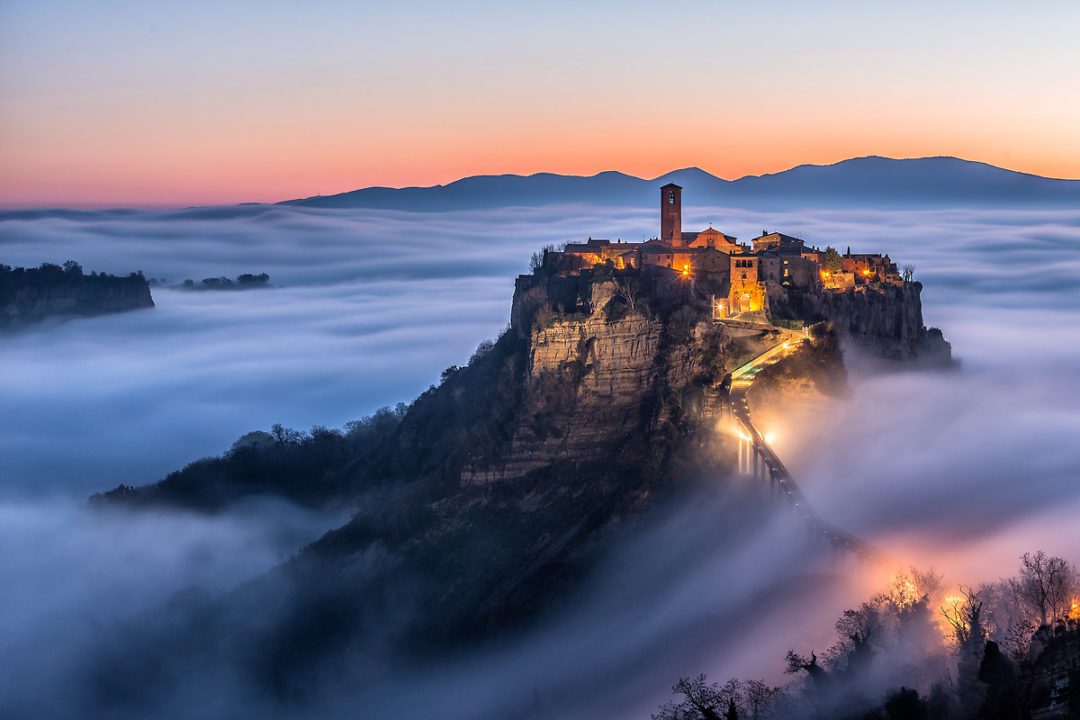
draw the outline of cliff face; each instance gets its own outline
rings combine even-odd
[[[142,274],[134,274],[124,277],[105,275],[83,275],[81,271],[64,271],[57,267],[54,272],[48,265],[43,268],[25,271],[6,269],[0,281],[0,327],[11,328],[55,316],[87,316],[118,312],[154,306],[149,286]]]
[[[467,483],[487,483],[510,479],[552,464],[584,464],[598,457],[639,464],[655,475],[663,474],[658,466],[674,448],[676,438],[693,436],[695,429],[718,413],[718,389],[724,377],[743,360],[767,348],[779,333],[769,330],[735,330],[711,323],[707,309],[690,304],[679,308],[651,308],[615,280],[525,276],[519,279],[514,301],[512,330],[522,341],[523,375],[521,412],[513,420],[508,444],[497,456],[478,459],[463,469],[462,478]]]
[[[406,646],[453,645],[505,629],[552,606],[595,559],[618,529],[666,498],[702,480],[719,486],[735,465],[735,436],[715,432],[720,387],[727,372],[776,343],[777,330],[766,328],[729,328],[711,322],[708,305],[667,305],[610,279],[533,276],[519,278],[510,328],[494,345],[479,352],[467,367],[448,370],[443,383],[414,401],[397,429],[375,453],[339,472],[339,485],[353,488],[360,511],[347,525],[326,535],[266,583],[284,583],[303,598],[330,583],[336,598],[331,617],[298,616],[312,644],[335,642],[318,628],[348,626],[356,615],[373,616],[371,587],[379,587],[409,619],[408,628],[380,627]],[[381,558],[374,578],[369,563],[373,551]]]
[[[892,360],[923,360],[937,364],[948,364],[951,360],[951,349],[939,330],[924,326],[921,302],[922,283],[912,282],[901,286],[887,285],[859,286],[850,290],[839,292],[820,290],[816,292],[790,293],[775,285],[769,288],[770,305],[774,310],[774,316],[804,320],[808,322],[830,322],[841,337],[881,357]]]
[[[781,332],[765,324],[712,322],[710,290],[661,272],[569,276],[540,274],[518,278],[509,328],[496,342],[482,346],[466,367],[447,369],[442,383],[422,394],[408,408],[346,435],[325,431],[308,437],[280,430],[238,445],[223,458],[198,462],[151,488],[119,488],[112,500],[181,503],[186,496],[210,507],[244,495],[274,491],[311,504],[346,503],[359,509],[349,522],[300,552],[296,558],[224,600],[229,634],[282,652],[268,654],[253,671],[278,690],[303,692],[305,678],[324,662],[373,647],[414,650],[429,658],[433,646],[453,647],[501,632],[554,606],[619,532],[656,504],[701,480],[716,488],[735,468],[735,436],[716,430],[725,375],[778,342]],[[821,321],[808,344],[788,362],[762,373],[770,404],[779,407],[793,390],[832,393],[843,387],[842,357],[835,328],[909,354],[917,346],[921,318],[915,293],[809,301],[801,308]],[[302,655],[279,642],[280,637],[304,639]],[[267,596],[275,598],[274,621],[261,621]],[[202,491],[208,482],[225,489],[219,494]]]

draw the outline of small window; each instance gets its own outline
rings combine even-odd
[[[668,203],[672,205],[676,204],[675,203],[675,194],[673,191],[669,191],[668,198]]]

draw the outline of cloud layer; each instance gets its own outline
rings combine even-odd
[[[526,269],[530,252],[545,244],[594,236],[638,240],[654,233],[653,212],[581,207],[420,214],[380,211],[322,211],[262,206],[161,212],[0,212],[0,260],[12,266],[78,260],[88,269],[125,273],[135,269],[170,281],[268,271],[274,289],[221,293],[155,289],[157,309],[46,324],[0,339],[0,488],[3,546],[16,549],[0,566],[6,593],[0,658],[19,656],[43,683],[35,686],[15,676],[8,688],[22,703],[50,693],[49,680],[77,676],[91,664],[109,624],[154,607],[191,583],[217,593],[258,574],[336,520],[278,508],[274,513],[243,511],[213,519],[168,515],[136,517],[88,514],[80,505],[86,494],[118,484],[151,482],[191,460],[223,451],[241,433],[273,424],[338,426],[384,405],[409,400],[507,323],[513,276]],[[853,398],[780,419],[778,449],[822,516],[873,541],[901,560],[936,565],[956,581],[970,582],[1012,572],[1019,552],[1041,548],[1079,560],[1075,520],[1080,504],[1076,367],[1080,357],[1080,212],[957,211],[763,214],[719,208],[687,208],[686,227],[713,224],[744,239],[773,228],[843,249],[889,252],[898,263],[916,265],[928,323],[942,326],[965,365],[960,373],[870,372],[851,354]],[[775,552],[784,525],[735,542],[710,535],[708,519],[682,509],[649,540],[673,553],[649,554],[638,544],[621,548],[572,612],[528,639],[448,668],[428,668],[406,686],[385,678],[367,698],[372,707],[410,694],[418,698],[417,717],[455,692],[461,717],[529,715],[535,702],[550,711],[553,696],[567,698],[561,717],[587,717],[608,706],[644,714],[679,673],[767,674],[793,639],[820,642],[835,611],[862,598],[843,576],[825,582],[802,629],[788,623],[781,634],[762,630],[792,609],[779,599],[808,591],[798,558]],[[764,609],[752,631],[733,632],[756,602]],[[329,706],[356,708],[356,697],[329,694]],[[692,555],[692,547],[727,547],[729,551]],[[690,558],[672,573],[670,556]],[[81,636],[61,653],[67,633]]]

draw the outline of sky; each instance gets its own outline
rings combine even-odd
[[[445,183],[470,174],[551,172],[587,174],[613,169],[651,178],[678,167],[698,166],[727,179],[871,154],[901,157],[952,155],[1052,177],[1080,178],[1080,98],[1074,90],[1080,83],[1080,6],[1074,2],[756,2],[473,2],[304,2],[280,0],[182,3],[0,0],[0,206],[166,206],[276,200],[339,192],[372,185],[399,186]]]

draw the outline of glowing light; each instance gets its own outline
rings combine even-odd
[[[1070,609],[1068,615],[1068,619],[1075,620],[1080,620],[1080,597],[1073,597],[1071,600]]]
[[[690,267],[689,263],[684,263],[683,267],[682,272],[683,277],[688,277],[690,274]]]
[[[771,445],[776,439],[776,434],[771,431],[765,433],[764,440],[766,443]]]

